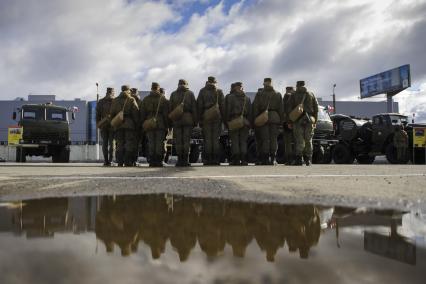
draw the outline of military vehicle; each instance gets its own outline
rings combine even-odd
[[[373,116],[372,120],[351,117],[343,115],[332,115],[332,119],[335,125],[336,131],[336,135],[340,141],[335,147],[333,153],[333,159],[336,164],[351,164],[356,159],[359,164],[372,164],[375,160],[376,156],[385,156],[389,163],[407,163],[412,155],[412,147],[409,147],[405,161],[398,161],[396,153],[396,149],[393,143],[393,137],[397,125],[404,125],[409,137],[409,145],[412,145],[412,126],[409,125],[407,116],[395,113],[386,113]]]
[[[52,160],[55,164],[60,162],[65,163],[69,162],[70,150],[70,135],[68,115],[68,110],[64,107],[54,105],[50,103],[44,104],[26,104],[18,109],[19,118],[17,112],[13,112],[13,119],[18,121],[18,125],[23,128],[23,134],[22,138],[16,146],[16,162],[26,162],[26,156],[35,156],[52,157]],[[75,115],[72,111],[72,119],[75,120]]]

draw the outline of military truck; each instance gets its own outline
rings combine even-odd
[[[35,156],[52,157],[52,162],[57,163],[65,163],[69,162],[70,152],[70,135],[68,113],[67,108],[54,105],[50,103],[44,104],[26,104],[13,113],[13,119],[18,121],[18,125],[23,128],[23,134],[22,138],[16,146],[16,162],[26,162],[26,156]],[[72,111],[72,120],[75,120],[75,113]]]
[[[393,138],[397,125],[404,125],[408,134],[410,140],[408,145],[412,145],[412,128],[408,123],[408,117],[397,113],[384,113],[373,116],[372,120],[352,117],[344,115],[332,115],[332,119],[335,125],[337,135],[339,142],[335,147],[333,153],[333,159],[336,164],[351,164],[356,159],[359,164],[372,164],[375,160],[376,156],[386,156],[387,161],[392,164],[399,163],[407,163],[412,155],[412,147],[408,149],[405,160],[398,161],[396,153],[396,149],[393,143]]]

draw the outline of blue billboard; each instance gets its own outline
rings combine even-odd
[[[380,94],[395,94],[411,86],[410,64],[408,64],[368,77],[360,80],[360,87],[361,99],[371,97]]]

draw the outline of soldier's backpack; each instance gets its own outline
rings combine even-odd
[[[174,122],[178,120],[183,116],[184,112],[184,104],[187,92],[188,91],[185,91],[182,102],[171,111],[168,116]]]
[[[256,127],[260,127],[265,125],[268,122],[269,118],[269,110],[270,100],[272,95],[271,94],[268,98],[268,103],[266,108],[265,111],[264,111],[256,117],[254,123]]]
[[[104,128],[110,124],[110,120],[109,116],[107,116],[105,117],[98,122],[97,123],[97,128],[101,129]]]
[[[211,107],[205,111],[203,117],[205,122],[209,122],[217,120],[219,117],[220,119],[220,110],[218,102],[219,98],[219,95],[216,89],[216,103]]]
[[[163,97],[164,96],[160,96],[156,111],[155,116],[151,118],[147,119],[143,122],[143,130],[145,131],[149,131],[153,130],[157,128],[157,118],[159,110],[160,104],[161,104],[161,100]]]
[[[125,102],[121,111],[115,115],[113,119],[111,121],[111,126],[115,129],[119,128],[124,122],[124,110],[128,100],[128,98],[126,98]]]
[[[228,128],[230,131],[235,130],[237,130],[242,128],[245,126],[244,119],[244,115],[246,104],[246,96],[244,96],[244,99],[242,113],[237,117],[228,122]]]
[[[292,122],[296,122],[300,117],[303,114],[304,110],[304,102],[306,97],[306,93],[304,93],[301,103],[296,106],[289,114],[289,117]]]

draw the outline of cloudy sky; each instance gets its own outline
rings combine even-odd
[[[96,97],[95,81],[100,83],[100,94],[104,93],[107,86],[119,87],[124,83],[146,90],[152,81],[158,81],[168,92],[175,89],[179,78],[186,78],[196,94],[210,74],[218,78],[220,87],[227,91],[231,82],[243,80],[246,90],[258,90],[264,77],[272,77],[276,88],[281,91],[286,85],[294,85],[297,80],[304,79],[312,91],[319,97],[330,99],[333,83],[337,83],[336,92],[338,100],[348,99],[357,100],[359,95],[359,79],[404,64],[411,64],[412,87],[394,98],[400,102],[400,110],[406,114],[416,112],[426,122],[426,0],[307,0],[303,1],[293,0],[178,0],[174,1],[122,0],[0,0],[0,99],[12,99],[33,94],[55,94],[62,99],[75,98],[92,99]],[[385,99],[379,95],[375,100]]]

